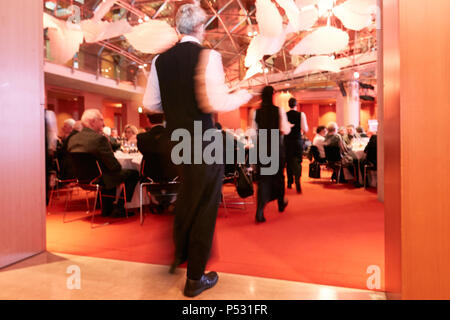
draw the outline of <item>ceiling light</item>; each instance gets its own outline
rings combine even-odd
[[[354,79],[359,79],[360,77],[359,71],[358,73],[357,71],[353,73],[355,74],[353,75],[354,77]]]
[[[248,31],[248,36],[251,37],[252,37],[253,33],[250,31],[249,33]]]
[[[143,19],[141,18],[139,18],[138,21],[141,25],[143,23]]]
[[[147,16],[145,16],[144,19],[145,21],[149,21],[151,19]]]
[[[143,108],[142,107],[138,107],[138,113],[142,113],[143,112]]]

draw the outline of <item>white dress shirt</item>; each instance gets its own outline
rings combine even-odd
[[[305,133],[306,133],[310,130],[309,129],[305,113],[301,112],[300,111],[301,117],[301,130]]]
[[[316,134],[313,140],[313,142],[312,144],[318,148],[319,152],[321,158],[325,158],[326,157],[325,152],[324,145],[325,141],[325,137],[319,134]]]
[[[204,113],[217,112],[223,112],[235,110],[250,100],[253,96],[245,90],[240,90],[234,93],[229,94],[229,89],[225,83],[225,77],[221,55],[216,50],[203,50],[199,59],[199,66],[206,70],[199,69],[201,79],[196,79],[197,98],[199,101],[199,106]],[[145,94],[143,100],[143,105],[145,109],[151,112],[163,112],[157,71],[155,65],[158,55],[153,60]],[[200,44],[199,40],[192,36],[187,35],[182,38],[180,42],[195,42]]]

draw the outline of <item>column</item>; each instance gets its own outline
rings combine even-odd
[[[403,299],[450,299],[450,220],[449,177],[450,149],[448,145],[448,120],[450,116],[448,105],[448,80],[450,76],[450,61],[447,56],[450,45],[449,33],[437,31],[450,29],[450,21],[447,16],[450,11],[450,1],[446,0],[423,1],[419,0],[383,0],[383,25],[384,111],[385,179],[386,287],[390,293],[400,294]],[[426,134],[411,134],[411,133],[432,133],[433,139]]]
[[[0,155],[0,175],[1,179],[0,194],[0,267],[15,263],[45,250],[45,170],[44,109],[45,99],[43,65],[43,8],[42,1],[16,0],[14,1],[0,1],[0,36],[2,43],[0,54],[0,137],[2,143]]]
[[[336,110],[337,122],[339,126],[344,126],[352,124],[356,127],[360,125],[360,106],[359,89],[359,85],[358,81],[351,81],[346,83],[345,87],[347,94],[345,98],[342,94],[339,94],[336,100]]]

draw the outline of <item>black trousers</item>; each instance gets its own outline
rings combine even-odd
[[[224,169],[223,165],[218,164],[208,165],[204,164],[196,165],[189,165],[185,164],[180,166],[181,176],[181,184],[174,211],[175,216],[173,233],[175,248],[175,260],[182,262],[187,261],[187,277],[192,280],[199,280],[203,275],[210,255],[218,210],[221,196]]]
[[[286,166],[288,185],[292,185],[294,182],[298,185],[300,185],[300,180],[302,173],[303,148],[303,139],[285,139],[286,155]]]
[[[288,181],[288,185],[292,185],[295,181],[296,184],[300,184],[300,179],[302,175],[302,157],[297,156],[293,155],[295,156],[288,156],[286,160],[287,177]]]

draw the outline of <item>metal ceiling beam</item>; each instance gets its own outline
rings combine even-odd
[[[120,47],[105,41],[100,41],[99,44],[109,49],[110,50],[115,52],[134,62],[135,62],[140,65],[144,65],[145,63],[146,62],[142,60],[136,56],[128,52],[122,48]]]

